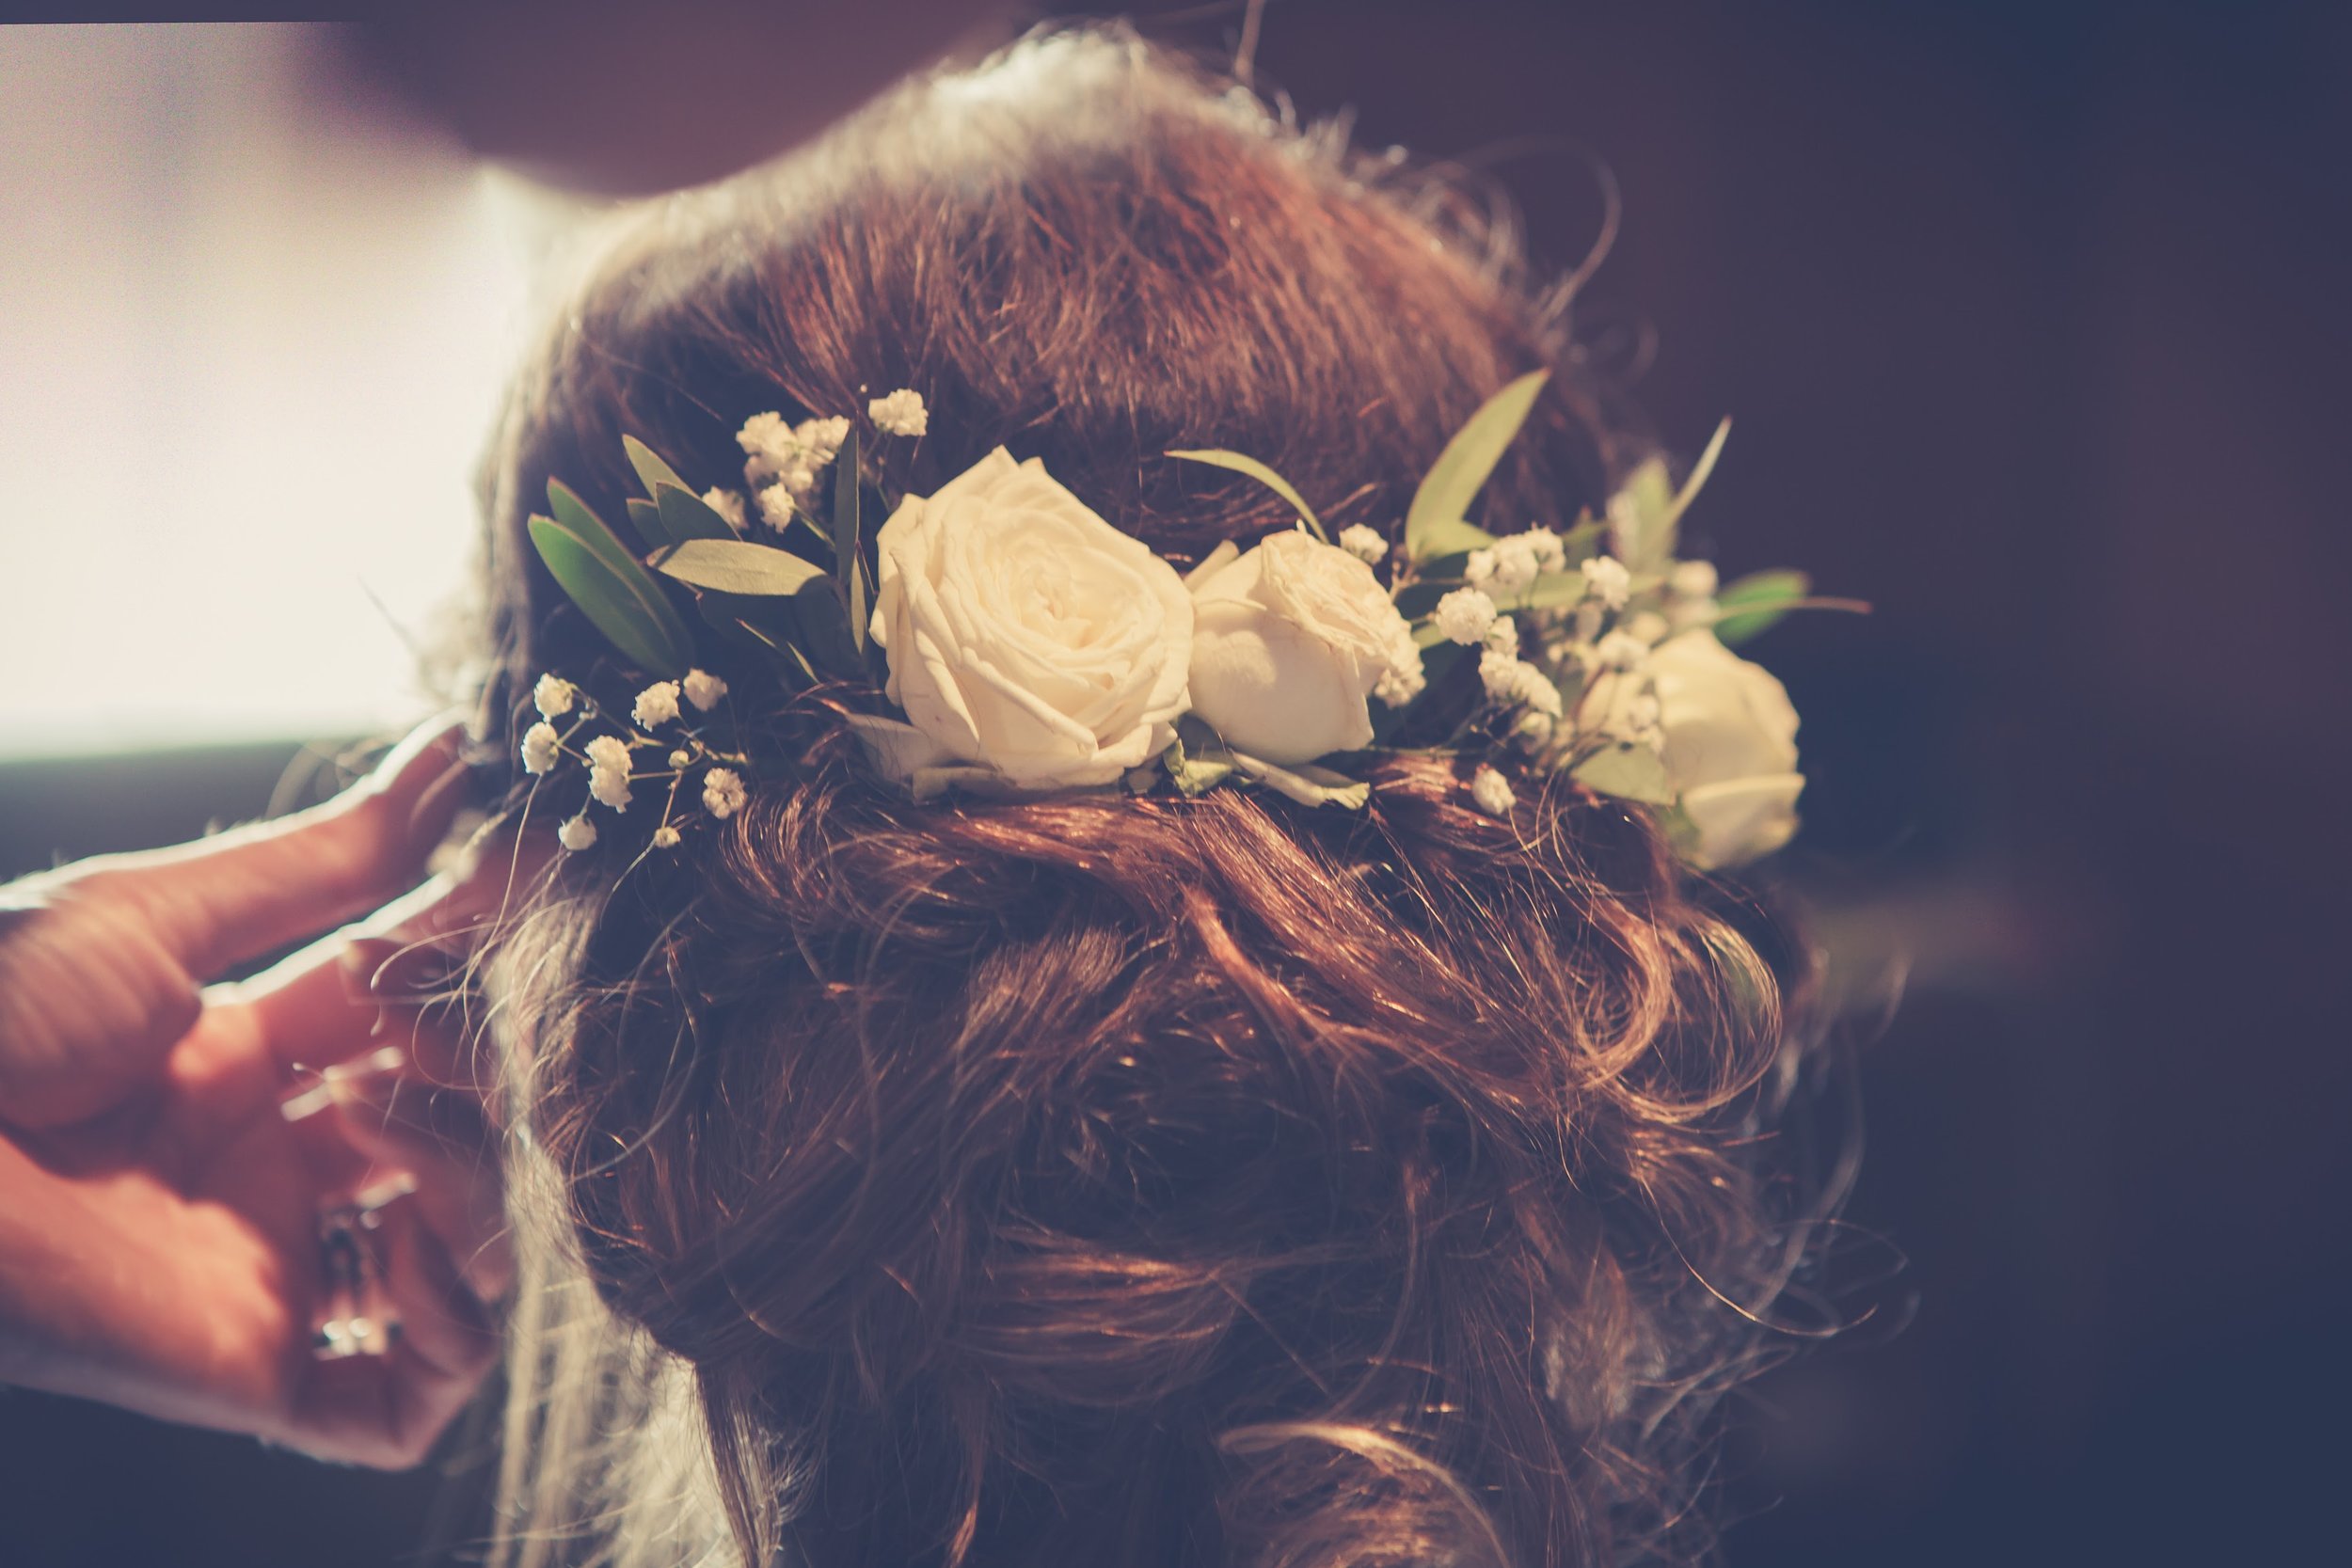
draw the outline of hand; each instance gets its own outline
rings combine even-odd
[[[227,967],[370,909],[411,883],[463,798],[453,728],[419,731],[364,784],[315,811],[163,851],[96,859],[0,888],[0,1379],[266,1438],[327,1458],[390,1467],[415,1463],[470,1396],[496,1355],[487,1307],[507,1285],[495,1157],[461,1019],[415,990],[419,968],[459,959],[539,862],[507,844],[461,881],[441,878],[243,984],[199,988]],[[381,1211],[385,1289],[403,1323],[389,1354],[320,1361],[308,1349],[322,1286],[317,1219],[324,1205],[397,1170],[415,1189]],[[312,1113],[290,1117],[280,1106],[309,1069],[358,1059],[369,1070],[342,1069],[301,1100]]]

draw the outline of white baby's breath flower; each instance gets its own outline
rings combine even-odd
[[[1557,724],[1556,716],[1530,708],[1521,712],[1513,727],[1513,737],[1532,751],[1539,751],[1552,739]]]
[[[1340,546],[1369,564],[1378,563],[1386,555],[1390,545],[1379,531],[1366,525],[1355,524],[1342,531],[1337,542]]]
[[[1408,664],[1392,662],[1375,685],[1373,695],[1387,706],[1401,707],[1414,701],[1426,688],[1425,672],[1419,659],[1419,648],[1414,648],[1414,661]]]
[[[583,851],[593,847],[597,839],[597,828],[583,813],[564,822],[558,830],[558,841],[566,851]]]
[[[690,765],[691,761],[691,753],[683,749],[675,749],[668,754],[667,763],[673,768],[682,769]]]
[[[1650,646],[1639,638],[1627,631],[1613,631],[1598,641],[1595,651],[1598,664],[1604,669],[1622,672],[1638,669],[1649,657]]]
[[[1493,548],[1478,548],[1468,552],[1464,568],[1465,581],[1473,586],[1485,586],[1492,582],[1497,571],[1497,558]]]
[[[1557,531],[1549,528],[1530,528],[1522,536],[1533,552],[1540,569],[1545,572],[1559,572],[1565,569],[1565,541]]]
[[[794,429],[793,436],[796,442],[819,467],[832,461],[846,439],[850,430],[850,421],[846,417],[837,416],[827,418],[816,418],[803,421]]]
[[[673,847],[680,842],[680,833],[676,828],[665,823],[657,829],[652,837],[652,843],[655,847],[661,848]]]
[[[921,394],[910,388],[899,388],[882,397],[871,400],[866,407],[869,417],[879,430],[887,435],[906,436],[922,436],[928,431],[928,411]]]
[[[1525,591],[1539,574],[1539,560],[1534,544],[1525,534],[1502,538],[1493,548],[1494,569],[1489,590],[1499,597],[1512,597]]]
[[[642,727],[650,728],[674,721],[679,717],[679,682],[663,681],[651,684],[637,695],[632,710],[632,719]]]
[[[1696,599],[1710,598],[1716,594],[1719,582],[1717,568],[1710,562],[1704,561],[1683,561],[1676,563],[1668,574],[1667,586],[1669,593],[1677,597]]]
[[[526,772],[534,775],[544,775],[553,768],[559,753],[560,739],[557,732],[551,724],[543,721],[534,724],[525,733],[521,744],[521,757]]]
[[[577,700],[577,689],[571,683],[548,673],[543,673],[538,679],[533,689],[534,705],[544,718],[550,719],[564,716],[572,711]]]
[[[616,736],[605,736],[591,739],[584,749],[591,766],[589,791],[594,799],[616,811],[625,810],[630,800],[628,752],[626,744]]]
[[[1474,773],[1470,786],[1474,804],[1481,812],[1499,818],[1507,816],[1515,804],[1516,798],[1509,783],[1498,770],[1488,766],[1481,766]]]
[[[723,819],[730,816],[742,808],[748,797],[741,777],[732,769],[713,767],[706,775],[702,796],[705,808],[715,817]]]
[[[1536,666],[1491,648],[1481,656],[1480,678],[1491,701],[1507,705],[1523,705],[1534,711],[1556,717],[1563,711],[1563,699],[1555,684]]]
[[[745,479],[759,495],[763,515],[773,527],[789,520],[789,508],[785,508],[781,521],[766,493],[771,486],[781,486],[787,497],[803,497],[814,489],[818,471],[833,461],[849,432],[849,420],[843,417],[806,420],[796,426],[787,426],[779,413],[770,412],[753,416],[739,431],[738,443],[747,454]]]
[[[1518,671],[1522,664],[1516,655],[1498,649],[1490,648],[1482,654],[1479,668],[1482,682],[1489,699],[1498,703],[1514,702],[1518,685]]]
[[[752,463],[777,461],[794,446],[791,428],[778,412],[769,411],[751,416],[739,429],[737,437],[739,445]]]
[[[685,698],[699,711],[708,712],[727,694],[728,688],[724,679],[698,669],[691,669],[683,679],[682,688]]]
[[[1581,566],[1588,596],[1609,610],[1622,610],[1628,601],[1630,590],[1630,576],[1624,564],[1613,557],[1603,555],[1588,559]]]
[[[1564,713],[1564,699],[1556,684],[1534,665],[1522,663],[1518,695],[1521,703],[1531,711],[1556,719]]]
[[[725,488],[715,487],[704,493],[702,499],[738,533],[744,531],[748,526],[745,504],[740,495]]]
[[[811,471],[798,493],[784,478],[759,488],[755,497],[761,519],[768,526],[780,531],[789,527],[796,515],[795,496],[813,486],[814,475]]]
[[[1495,601],[1484,591],[1474,586],[1451,591],[1439,600],[1435,610],[1435,625],[1447,641],[1467,646],[1479,643],[1497,617]]]
[[[1516,657],[1519,650],[1519,638],[1516,621],[1511,615],[1499,615],[1485,634],[1484,641],[1486,648]]]

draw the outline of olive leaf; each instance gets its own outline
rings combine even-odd
[[[723,516],[707,503],[680,485],[665,481],[653,488],[662,531],[669,543],[681,545],[696,540],[733,540],[739,536]]]
[[[658,508],[652,501],[638,498],[628,498],[625,504],[628,517],[637,543],[644,548],[649,550],[666,542],[666,532]]]
[[[1597,792],[1653,805],[1672,805],[1677,799],[1661,755],[1647,747],[1629,745],[1613,745],[1589,756],[1571,770],[1571,777]]]
[[[1176,737],[1161,755],[1162,764],[1181,793],[1187,797],[1198,797],[1225,780],[1235,770],[1234,758],[1207,725],[1188,715],[1178,722]]]
[[[1491,547],[1497,541],[1497,536],[1460,518],[1438,519],[1426,525],[1421,534],[1421,546],[1432,562],[1438,558],[1465,555],[1471,550]],[[1417,562],[1424,557],[1416,555]]]
[[[1728,645],[1743,642],[1772,626],[1807,597],[1811,579],[1802,571],[1780,570],[1753,573],[1724,587],[1717,595],[1719,616],[1713,626],[1718,640]]]
[[[1318,539],[1327,544],[1330,543],[1329,535],[1315,513],[1290,483],[1265,464],[1242,454],[1222,449],[1169,451],[1168,457],[1219,467],[1253,478],[1274,492],[1295,511],[1299,518]]]
[[[658,498],[659,489],[665,484],[691,492],[691,488],[658,455],[636,436],[624,435],[623,441],[625,453],[649,498]]]
[[[1406,519],[1405,542],[1407,557],[1417,562],[1461,547],[1460,535],[1443,525],[1462,523],[1471,503],[1525,421],[1549,373],[1540,371],[1518,377],[1489,398],[1449,441],[1413,496]]]
[[[641,670],[660,678],[683,673],[691,659],[691,641],[684,624],[658,585],[590,513],[586,515],[602,538],[546,516],[532,515],[526,525],[534,546],[559,585],[596,627]]]
[[[754,596],[789,595],[828,574],[821,568],[786,550],[726,537],[726,539],[691,539],[656,553],[652,562],[660,572],[695,587]]]
[[[852,647],[862,658],[867,637],[867,590],[859,537],[859,434],[852,425],[835,457],[832,535],[836,577],[840,585]]]

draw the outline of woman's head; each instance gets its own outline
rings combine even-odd
[[[1685,876],[1642,816],[1554,778],[1512,825],[1476,814],[1444,763],[1403,754],[1376,764],[1361,815],[1225,791],[1193,801],[1090,794],[918,805],[876,781],[823,701],[773,698],[757,721],[805,765],[633,870],[580,861],[503,962],[519,1030],[526,1180],[619,1332],[691,1377],[738,1539],[825,1568],[924,1562],[1279,1565],[1601,1562],[1698,1541],[1681,1450],[1746,1345],[1779,1272],[1754,1147],[1791,960],[1769,921]],[[1290,520],[1252,484],[1165,458],[1174,448],[1234,447],[1271,461],[1341,524],[1394,525],[1447,432],[1513,374],[1549,367],[1552,386],[1486,493],[1496,517],[1561,522],[1601,501],[1630,449],[1558,328],[1443,206],[1113,33],[1038,40],[981,70],[904,89],[804,159],[654,213],[611,252],[516,388],[488,481],[499,741],[539,669],[596,672],[600,645],[531,557],[521,521],[551,475],[617,512],[622,433],[644,437],[697,483],[739,465],[732,433],[754,412],[828,416],[905,385],[930,404],[931,435],[883,449],[895,487],[927,493],[1001,442],[1180,565]],[[545,1493],[580,1481],[560,1407],[509,1427],[539,1445]],[[756,711],[763,675],[721,669]],[[616,1530],[656,1561],[643,1519]]]

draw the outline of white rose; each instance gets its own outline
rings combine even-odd
[[[1700,833],[1694,860],[1705,868],[1731,865],[1770,853],[1787,842],[1798,825],[1794,806],[1804,781],[1797,769],[1797,716],[1781,683],[1760,667],[1733,654],[1708,629],[1681,632],[1655,648],[1640,673],[1600,675],[1578,710],[1579,728],[1604,733],[1645,727],[1644,687],[1654,692],[1665,769],[1683,810]]]
[[[1374,736],[1367,699],[1412,646],[1409,627],[1367,562],[1351,553],[1295,531],[1271,535],[1245,553],[1227,542],[1187,578],[1197,613],[1189,678],[1194,710],[1239,752],[1279,766],[1368,746]]]
[[[1648,664],[1659,704],[1665,766],[1685,812],[1700,833],[1698,859],[1706,866],[1731,865],[1770,853],[1785,844],[1797,829],[1795,803],[1804,784],[1795,739],[1799,720],[1781,682],[1760,667],[1733,654],[1708,629],[1697,629],[1671,638],[1653,652]]]
[[[879,531],[877,599],[870,630],[889,657],[888,695],[928,744],[928,757],[902,747],[889,752],[906,768],[958,763],[987,768],[1020,788],[1107,784],[1166,749],[1185,708],[1195,611],[1180,577],[1143,544],[1115,529],[1046,474],[1036,458],[1017,465],[1001,447],[930,498],[908,497]]]

